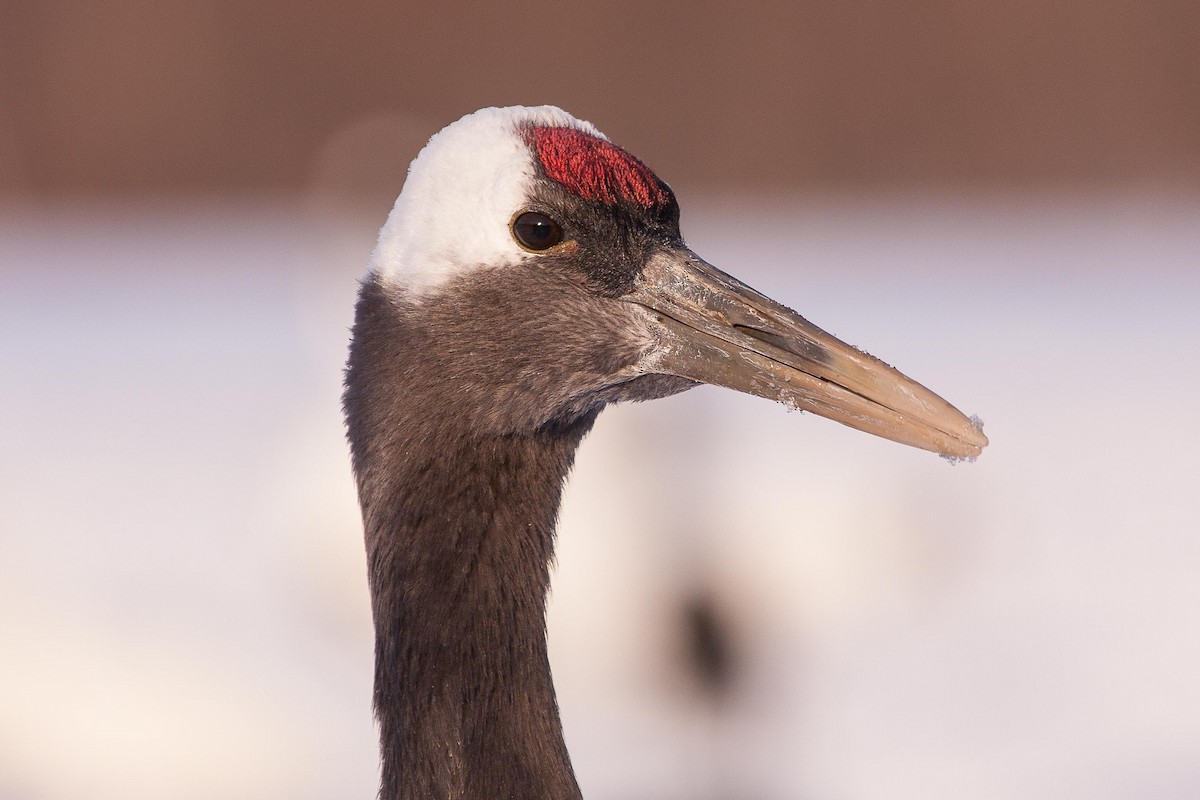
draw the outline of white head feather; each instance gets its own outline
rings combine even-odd
[[[516,107],[486,108],[463,117],[434,135],[410,165],[406,182],[381,232],[368,269],[413,297],[434,291],[453,275],[475,268],[506,266],[532,256],[513,240],[510,228],[511,219],[523,206],[535,176],[534,156],[519,130],[528,125],[572,127],[606,139],[595,127],[554,106]]]

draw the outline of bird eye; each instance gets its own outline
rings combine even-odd
[[[561,227],[556,221],[545,215],[537,212],[525,212],[516,217],[512,225],[513,234],[516,240],[524,247],[533,251],[543,251],[563,241],[563,231]]]

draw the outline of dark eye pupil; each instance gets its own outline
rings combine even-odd
[[[516,239],[528,249],[538,251],[547,249],[563,241],[563,232],[560,225],[548,216],[535,212],[525,212],[517,217],[513,224],[513,232]]]

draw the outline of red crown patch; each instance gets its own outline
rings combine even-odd
[[[622,200],[648,209],[669,204],[672,198],[670,190],[645,164],[621,148],[601,138],[573,128],[534,126],[525,130],[525,137],[534,150],[547,176],[578,196],[609,205],[615,205]]]

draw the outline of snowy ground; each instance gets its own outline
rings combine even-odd
[[[1200,796],[1200,414],[1200,198],[1105,197],[1101,199],[798,201],[768,210],[729,199],[685,204],[684,232],[700,254],[984,418],[992,444],[977,464],[957,466],[764,401],[705,388],[653,404],[609,409],[583,447],[565,502],[550,624],[552,653],[569,745],[589,800],[828,798],[1179,800]],[[164,206],[4,213],[0,230],[0,800],[369,799],[376,784],[375,736],[369,709],[371,642],[361,540],[338,414],[339,375],[355,287],[380,219],[333,225],[326,208]],[[681,664],[679,608],[696,585],[707,588],[730,627],[739,669],[724,703],[707,700]]]

